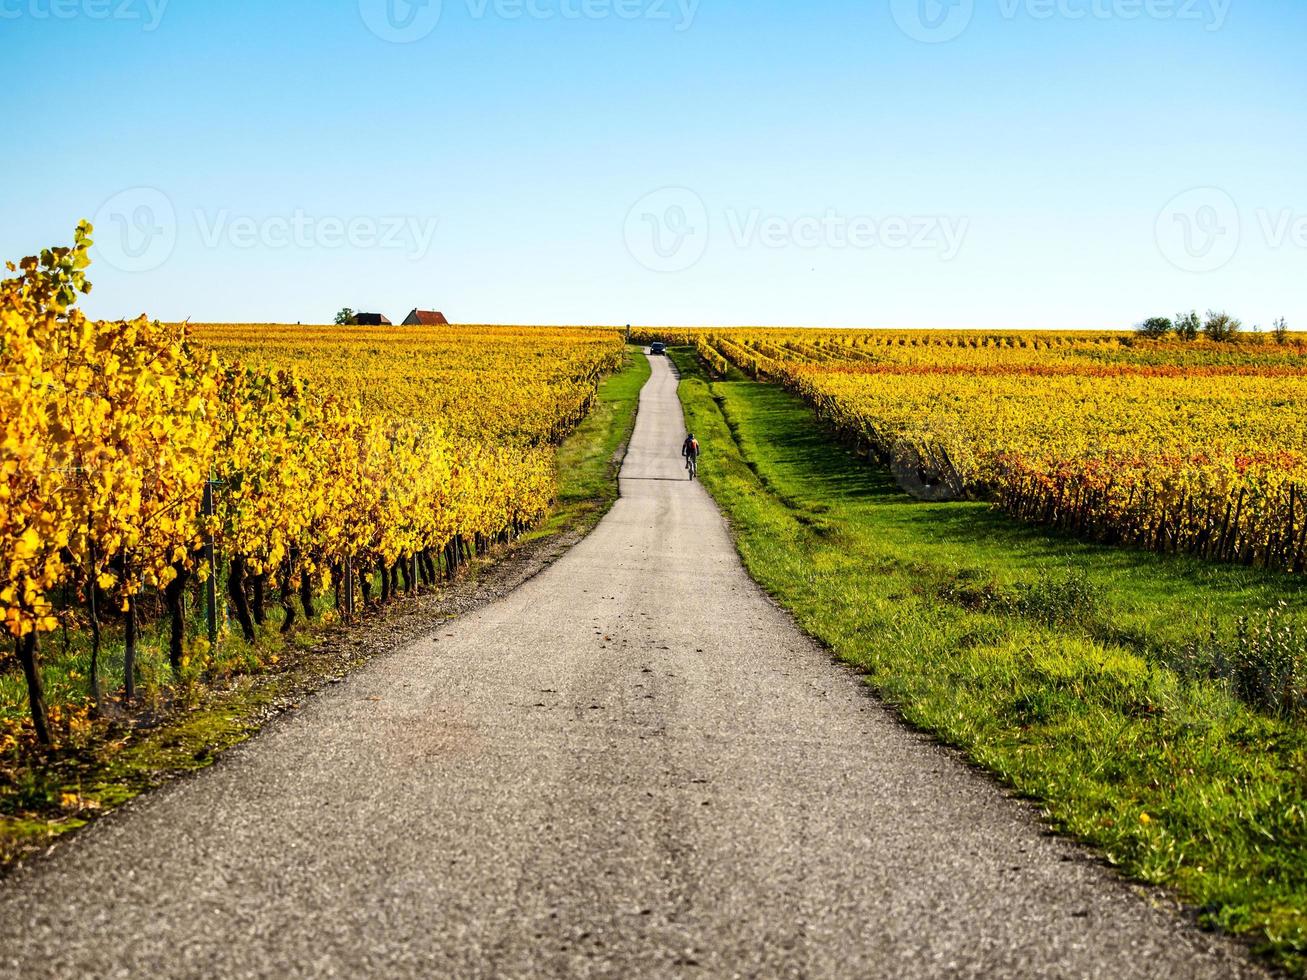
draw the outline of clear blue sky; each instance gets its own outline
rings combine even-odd
[[[849,325],[916,327],[1121,327],[1150,314],[1217,306],[1267,326],[1278,315],[1307,330],[1307,5],[1296,0],[475,0],[412,8],[400,0],[0,0],[0,86],[7,96],[5,153],[0,157],[0,254],[11,259],[68,239],[78,218],[101,216],[90,314],[203,320],[324,322],[343,305],[401,316],[412,306],[437,307],[459,322]]]

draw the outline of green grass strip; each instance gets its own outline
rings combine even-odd
[[[531,537],[545,536],[578,523],[593,527],[618,497],[618,475],[627,445],[634,430],[640,394],[652,371],[647,358],[638,348],[627,348],[625,368],[601,384],[597,403],[587,418],[559,449],[556,458],[558,490],[558,506],[548,520]]]
[[[1285,604],[1289,616],[1302,617],[1303,585],[1295,578],[1078,542],[1008,520],[983,503],[918,503],[897,490],[885,472],[834,443],[800,400],[777,387],[742,379],[711,382],[689,348],[672,352],[683,376],[680,391],[687,422],[705,447],[700,477],[729,518],[743,560],[753,577],[794,615],[799,625],[865,674],[869,685],[908,722],[934,734],[1042,806],[1055,827],[1096,847],[1128,876],[1166,887],[1198,909],[1201,922],[1243,936],[1285,968],[1307,974],[1307,734],[1301,725],[1256,713],[1235,699],[1223,683],[1184,677],[1158,659],[1247,613]]]

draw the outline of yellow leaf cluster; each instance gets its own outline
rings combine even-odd
[[[51,630],[58,622],[50,597],[63,583],[96,584],[121,604],[144,590],[162,588],[198,565],[204,544],[244,561],[252,574],[319,575],[344,561],[392,563],[462,537],[490,537],[538,522],[554,497],[553,447],[587,414],[602,378],[620,363],[623,345],[614,331],[574,329],[455,328],[377,331],[247,325],[192,328],[149,321],[90,322],[74,304],[86,292],[92,229],[83,222],[71,248],[52,249],[7,267],[13,275],[0,283],[0,615],[12,637]],[[212,485],[213,513],[202,513],[206,484]]]

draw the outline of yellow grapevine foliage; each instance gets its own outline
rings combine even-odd
[[[298,569],[322,572],[343,558],[389,565],[455,539],[487,539],[535,524],[546,512],[555,492],[552,448],[590,412],[601,380],[620,365],[623,344],[614,330],[444,326],[437,328],[305,327],[263,324],[203,324],[190,327],[191,337],[224,360],[256,366],[232,374],[224,388],[223,418],[229,422],[219,459],[218,525],[255,575],[267,572],[292,555]],[[291,519],[277,502],[294,493],[302,495]],[[270,495],[263,489],[270,481],[288,484]]]
[[[0,613],[11,637],[52,630],[59,622],[50,597],[64,583],[100,587],[124,602],[196,569],[206,540],[254,576],[323,577],[342,561],[396,563],[458,538],[488,538],[538,522],[554,497],[553,447],[587,414],[603,377],[621,363],[622,343],[615,331],[466,328],[368,330],[254,325],[188,328],[145,320],[93,324],[74,305],[91,288],[85,277],[92,229],[83,223],[71,248],[53,249],[8,267],[13,276],[0,284],[0,464]],[[206,481],[214,485],[212,516],[201,514]]]
[[[51,629],[56,621],[49,600],[50,591],[75,571],[125,600],[145,587],[165,584],[198,538],[197,506],[212,445],[212,364],[192,354],[178,331],[144,320],[92,325],[73,305],[78,295],[90,289],[85,277],[91,229],[83,224],[72,248],[52,250],[8,268],[19,275],[0,284],[0,316],[5,326],[1,358],[4,390],[3,576],[0,600],[8,633],[17,637]]]
[[[923,483],[940,483],[969,495],[993,500],[1014,515],[1105,540],[1303,572],[1307,556],[1307,350],[1298,339],[1276,345],[1253,336],[1238,344],[1144,340],[1127,333],[914,331],[755,330],[679,331],[719,374],[733,366],[753,376],[774,379],[802,396],[835,428],[882,458],[918,470]]]
[[[536,445],[557,444],[587,414],[595,398],[598,382],[620,364],[622,346],[616,331],[590,328],[556,328],[464,326],[418,327],[292,326],[272,324],[200,324],[189,327],[191,337],[226,360],[267,369],[293,370],[316,388],[358,404],[363,415],[436,424],[456,443],[486,441]]]
[[[82,226],[72,249],[54,249],[5,267],[16,276],[0,283],[0,439],[0,460],[4,478],[0,488],[0,600],[7,632],[18,638],[55,625],[48,593],[65,575],[64,549],[69,542],[76,514],[72,494],[64,492],[70,475],[62,471],[56,431],[60,426],[49,410],[49,396],[59,385],[59,368],[50,339],[63,330],[86,345],[85,326],[70,308],[89,287],[85,280],[89,229]]]

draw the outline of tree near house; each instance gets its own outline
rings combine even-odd
[[[334,321],[336,325],[355,325],[357,316],[356,312],[350,308],[344,307],[337,313]]]

